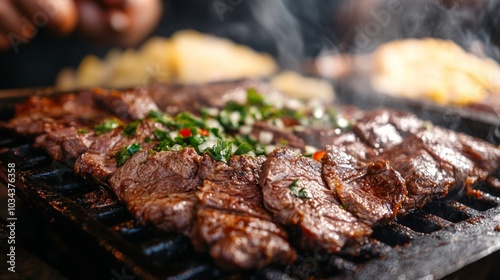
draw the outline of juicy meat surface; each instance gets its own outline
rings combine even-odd
[[[237,268],[244,269],[261,268],[273,263],[287,264],[294,261],[296,257],[295,252],[287,241],[288,236],[285,230],[272,222],[272,216],[264,209],[262,195],[259,184],[259,173],[264,157],[233,156],[228,164],[221,162],[215,161],[206,154],[202,161],[199,175],[203,182],[196,194],[199,203],[197,214],[196,230],[193,238],[199,239],[195,242],[199,247],[206,246],[215,262],[221,266],[230,269]]]
[[[303,153],[305,150],[305,144],[304,140],[295,135],[294,135],[292,131],[288,131],[285,129],[275,127],[264,121],[260,121],[255,123],[252,127],[251,135],[253,135],[255,139],[259,139],[261,133],[270,133],[272,136],[271,144],[277,144],[286,143],[287,146],[300,149]]]
[[[421,140],[416,137],[410,137],[400,145],[383,153],[380,157],[389,161],[394,169],[398,171],[405,180],[406,188],[408,193],[405,199],[401,213],[406,213],[410,210],[422,207],[431,200],[436,197],[444,197],[456,183],[453,173],[453,167],[448,164],[439,162],[425,149],[425,145]]]
[[[17,105],[15,117],[5,124],[5,126],[16,131],[18,133],[23,135],[36,136],[63,128],[72,127],[78,128],[91,127],[103,119],[110,116],[110,112],[103,108],[96,106],[93,93],[89,91],[80,91],[82,92],[54,97],[45,97],[35,96],[30,98],[23,103]]]
[[[372,231],[369,226],[361,222],[353,215],[342,208],[339,202],[328,188],[322,178],[322,170],[321,163],[309,158],[300,155],[288,149],[277,148],[271,153],[263,164],[260,182],[262,189],[265,208],[272,213],[278,223],[288,227],[297,227],[299,231],[299,248],[310,250],[318,248],[323,248],[332,254],[342,251],[355,254],[359,245],[364,243]],[[296,184],[295,188],[307,192],[311,198],[296,197],[290,188],[292,184]]]
[[[356,123],[353,128],[354,133],[363,141],[370,146],[381,151],[395,146],[402,143],[405,138],[416,133],[422,129],[424,122],[412,114],[404,112],[385,110],[387,109],[378,109],[376,110],[368,111],[360,118],[356,120]]]
[[[146,139],[154,137],[154,131],[157,129],[165,129],[162,125],[151,119],[145,119],[140,122],[137,127],[136,132],[133,136],[127,136],[123,134],[123,128],[118,128],[114,129],[98,136],[90,148],[77,159],[74,166],[75,173],[85,178],[91,178],[101,182],[105,182],[117,170],[115,154],[124,148],[135,143],[139,144],[143,150],[152,148],[157,144],[154,142],[146,142]]]
[[[184,111],[189,111],[195,113],[202,107],[216,107],[220,108],[230,101],[234,101],[242,103],[246,101],[246,93],[248,88],[253,88],[271,98],[282,98],[282,95],[268,85],[262,82],[253,80],[239,80],[241,81],[223,82],[217,82],[200,85],[174,85],[170,84],[153,86],[149,89],[149,94],[160,109],[169,114],[174,115]]]
[[[120,200],[124,202],[135,218],[143,224],[152,224],[166,231],[189,234],[195,217],[194,208],[196,202],[195,191],[202,182],[197,175],[199,170],[200,158],[193,148],[185,148],[179,151],[149,152],[145,150],[138,152],[127,161],[122,167],[117,170],[109,180],[110,186]]]
[[[95,89],[95,97],[97,102],[101,103],[112,112],[120,119],[126,119],[135,120],[143,118],[147,116],[151,110],[158,111],[158,107],[149,94],[147,88],[133,88],[121,91],[113,90]]]
[[[327,146],[325,154],[322,159],[323,165],[323,177],[329,188],[334,191],[336,196],[342,204],[344,209],[358,217],[362,221],[370,226],[391,221],[396,217],[407,193],[404,180],[399,173],[392,168],[387,161],[380,160],[373,162],[363,162],[348,154],[341,148],[333,146]]]
[[[45,134],[39,136],[35,139],[34,146],[45,149],[50,156],[55,160],[73,164],[76,159],[81,155],[86,152],[95,141],[96,135],[92,132],[87,132],[81,133],[74,127],[67,127],[50,131]]]
[[[446,196],[450,192],[456,192],[469,191],[474,183],[478,181],[486,181],[492,171],[498,169],[498,162],[500,158],[500,153],[496,147],[478,140],[474,141],[468,136],[437,127],[432,127],[407,138],[401,144],[382,153],[378,158],[390,161],[392,166],[405,178],[408,196],[404,204],[404,212],[413,209],[422,207],[433,198]]]

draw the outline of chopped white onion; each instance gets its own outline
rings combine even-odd
[[[272,152],[273,152],[276,147],[275,145],[266,145],[265,148],[265,153],[268,154]]]
[[[232,147],[231,153],[233,154],[237,151],[238,147],[239,146],[236,146],[233,142]]]
[[[253,125],[255,123],[255,119],[253,118],[249,115],[247,115],[244,120],[244,123],[247,125]]]
[[[198,146],[198,150],[201,152],[204,152],[206,149],[211,148],[216,145],[217,141],[216,139],[206,139],[208,140]]]
[[[282,129],[286,128],[285,127],[285,126],[284,122],[280,119],[279,118],[274,120],[274,124],[277,128]]]
[[[220,131],[223,131],[223,128],[221,124],[215,119],[207,119],[205,123],[206,124],[208,128],[216,128]]]
[[[250,134],[252,130],[252,126],[250,125],[244,125],[239,128],[240,135],[241,134],[246,135]]]
[[[176,144],[170,149],[173,151],[178,151],[182,150],[183,147],[181,145],[177,144]]]
[[[237,127],[239,123],[239,121],[241,117],[241,113],[237,111],[233,111],[235,112],[230,113],[229,118],[230,121],[233,126],[233,127]]]
[[[266,131],[261,131],[259,135],[259,142],[262,144],[266,145],[271,143],[273,139],[274,135],[270,132]]]
[[[339,127],[344,128],[348,126],[349,124],[349,122],[344,118],[339,116],[337,119],[337,123]]]
[[[312,154],[318,151],[318,149],[314,147],[309,145],[305,145],[305,154]]]
[[[212,107],[208,108],[206,108],[206,111],[208,115],[213,117],[217,117],[219,113],[220,112],[218,108]]]

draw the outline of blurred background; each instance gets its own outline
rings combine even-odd
[[[187,84],[234,80],[246,78],[264,78],[279,90],[295,97],[335,97],[336,87],[347,89],[348,95],[377,93],[416,100],[425,100],[442,105],[453,105],[479,108],[496,116],[500,116],[500,68],[498,64],[500,37],[500,0],[358,0],[354,1],[242,0],[181,1],[169,0],[7,0],[0,5],[0,89],[9,89],[54,86],[59,90],[70,90],[98,86],[112,88],[149,85],[156,83],[176,83]]]
[[[452,40],[465,49],[480,55],[498,58],[497,44],[500,40],[500,19],[496,16],[500,10],[500,3],[495,0],[424,0],[420,1],[392,0],[323,1],[317,0],[306,1],[290,0],[214,0],[210,1],[194,0],[185,1],[167,0],[151,1],[156,11],[140,8],[141,14],[151,18],[147,27],[131,35],[123,31],[123,37],[134,37],[130,40],[108,40],[114,35],[95,36],[79,22],[69,31],[62,35],[49,27],[52,19],[48,12],[38,6],[38,11],[24,14],[25,8],[19,8],[19,15],[35,24],[36,34],[23,39],[21,35],[8,38],[11,46],[0,52],[0,89],[54,85],[60,70],[66,67],[77,68],[84,57],[90,54],[103,58],[113,48],[139,47],[152,36],[169,37],[178,30],[191,29],[229,39],[236,43],[246,45],[257,51],[271,54],[281,68],[303,71],[305,61],[320,54],[331,53],[370,53],[382,43],[395,39],[432,37]],[[128,11],[124,7],[135,1],[110,0],[75,0],[82,7],[81,2],[96,2],[102,11],[121,10]],[[64,12],[67,0],[53,0],[57,11],[59,4]],[[38,0],[30,0],[21,5],[30,5]],[[18,2],[8,0],[4,2],[19,6]],[[8,28],[0,23],[6,35]],[[69,15],[77,18],[80,11]],[[141,20],[131,16],[132,21]]]

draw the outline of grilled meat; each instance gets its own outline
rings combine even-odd
[[[95,103],[93,92],[89,91],[80,91],[82,92],[63,95],[55,97],[45,97],[35,96],[20,104],[16,108],[16,116],[5,125],[23,135],[36,136],[63,128],[72,127],[77,128],[86,127],[90,127],[102,120],[103,118],[110,117],[111,113],[104,108],[99,107]]]
[[[94,97],[97,103],[102,104],[112,112],[119,118],[124,120],[128,119],[135,120],[146,117],[150,111],[158,111],[158,107],[149,94],[146,88],[134,88],[122,91],[98,89],[94,90]]]
[[[246,269],[261,268],[274,263],[286,264],[295,261],[295,252],[287,241],[287,234],[284,229],[272,222],[272,216],[264,209],[258,174],[265,157],[233,156],[228,164],[214,160],[206,154],[201,163],[200,176],[203,180],[203,184],[196,193],[198,200],[198,207],[195,238],[201,239],[197,242],[209,247],[210,254],[219,265],[226,268],[241,268]]]
[[[202,183],[198,175],[200,156],[191,148],[186,148],[179,151],[150,152],[146,150],[138,152],[113,174],[109,181],[111,188],[126,205],[135,218],[142,224],[152,224],[166,231],[188,234],[191,230],[194,219],[194,205],[196,204],[195,189]]]
[[[323,248],[332,254],[342,251],[346,252],[357,249],[359,245],[365,242],[372,232],[369,226],[361,222],[353,215],[344,209],[331,191],[326,186],[322,179],[321,168],[321,163],[309,158],[304,157],[288,149],[278,148],[271,153],[263,164],[260,182],[262,189],[265,207],[273,214],[277,222],[287,227],[295,227],[299,229],[299,248],[313,250],[317,248]]]
[[[356,216],[365,223],[371,226],[393,220],[396,217],[407,194],[405,182],[401,175],[392,168],[387,161],[380,160],[373,162],[364,162],[357,159],[356,157],[349,155],[340,148],[333,146],[327,146],[325,156],[323,156],[323,177],[328,186],[334,193],[345,209]]]
[[[98,136],[94,139],[95,141],[86,152],[81,155],[76,161],[74,167],[75,173],[85,178],[90,178],[102,182],[106,182],[109,177],[117,170],[117,162],[115,156],[121,150],[133,144],[139,144],[144,149],[149,149],[155,146],[158,142],[149,142],[145,139],[153,139],[155,130],[164,128],[161,124],[151,119],[146,119],[137,124],[136,133],[130,136],[124,134],[123,128],[116,128]]]
[[[402,143],[405,138],[422,130],[424,126],[424,122],[419,119],[414,115],[409,113],[395,111],[391,111],[383,109],[369,111],[360,118],[356,120],[356,123],[353,128],[354,133],[365,143],[380,152],[384,150],[395,146]]]
[[[269,142],[273,144],[278,144],[285,143],[287,146],[300,149],[302,152],[305,151],[305,144],[304,140],[295,135],[290,131],[286,130],[282,128],[281,129],[271,125],[267,122],[261,122],[257,122],[252,126],[252,130],[251,135],[257,139],[259,139],[262,133],[269,133],[272,137]]]
[[[188,111],[193,113],[197,113],[201,107],[213,107],[222,108],[228,101],[244,102],[246,98],[246,93],[248,88],[253,88],[271,98],[283,98],[283,96],[275,90],[262,82],[250,80],[243,80],[231,82],[218,82],[201,85],[171,85],[169,84],[152,86],[149,90],[149,94],[160,109],[169,114],[174,115],[181,112]]]
[[[208,252],[219,266],[229,269],[250,269],[293,262],[297,256],[289,242],[304,250],[323,249],[330,253],[357,254],[372,232],[372,226],[389,222],[397,216],[421,207],[434,198],[466,190],[478,181],[492,182],[490,176],[500,168],[500,150],[485,142],[466,135],[431,126],[411,114],[380,109],[363,113],[354,107],[347,110],[354,121],[354,128],[324,125],[337,120],[331,112],[316,120],[320,126],[292,128],[303,121],[284,110],[275,110],[254,95],[252,103],[223,109],[226,119],[221,114],[211,120],[228,131],[212,130],[204,119],[185,114],[174,117],[148,113],[160,107],[172,115],[186,110],[197,113],[202,106],[222,108],[227,101],[243,101],[247,87],[274,94],[272,90],[250,80],[231,83],[217,83],[204,86],[157,85],[147,90],[139,88],[124,91],[104,90],[83,91],[54,98],[34,97],[18,107],[16,116],[6,126],[21,134],[36,137],[35,145],[44,149],[56,160],[72,164],[77,175],[107,184],[125,204],[138,222],[153,225],[166,231],[182,233],[190,238],[196,249]],[[293,148],[303,151],[312,149],[307,145],[326,150],[321,162],[296,153]],[[251,156],[269,149],[261,144],[287,145],[287,148],[278,148],[267,156]],[[101,131],[96,128],[105,120],[114,117],[118,124]],[[233,137],[243,123],[251,128],[249,134]],[[134,146],[136,150],[127,156],[127,161],[119,159],[118,155]],[[273,135],[268,143],[259,143],[261,134]],[[284,127],[274,125],[280,121]]]
[[[39,136],[35,139],[34,146],[45,149],[50,156],[55,160],[65,162],[69,164],[74,164],[74,161],[81,155],[86,152],[95,141],[97,137],[94,132],[84,131],[80,131],[74,127],[67,127],[65,128],[55,129]]]

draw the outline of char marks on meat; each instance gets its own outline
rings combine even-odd
[[[271,153],[263,164],[260,182],[262,189],[265,207],[271,212],[279,223],[285,226],[298,228],[300,233],[299,246],[304,249],[313,250],[319,248],[323,248],[331,253],[336,253],[341,251],[354,253],[359,247],[373,231],[369,226],[361,222],[353,215],[342,208],[339,202],[328,188],[322,178],[322,168],[320,163],[310,158],[304,157],[288,149],[277,148]],[[309,194],[310,198],[296,197],[290,188],[293,184]]]
[[[272,222],[272,216],[264,209],[262,195],[259,184],[259,172],[265,157],[233,156],[228,164],[219,161],[215,161],[209,156],[205,154],[201,163],[200,176],[203,182],[196,194],[199,203],[198,208],[195,236],[198,247],[207,246],[210,254],[219,266],[229,269],[237,268],[244,269],[261,268],[273,263],[286,264],[294,261],[296,257],[295,252],[287,241],[288,236],[284,229]]]
[[[110,112],[95,105],[93,92],[89,91],[81,91],[81,92],[52,97],[33,96],[23,103],[17,105],[15,117],[9,121],[6,126],[23,135],[36,136],[49,132],[58,130],[64,128],[73,127],[77,128],[86,127],[91,127],[105,118],[111,116]]]
[[[45,149],[50,156],[55,160],[65,162],[69,164],[74,164],[74,161],[81,155],[86,152],[95,141],[96,137],[93,132],[80,132],[74,127],[68,127],[55,130],[53,130],[39,136],[35,139],[34,146]]]
[[[101,103],[119,118],[124,120],[128,119],[133,120],[141,119],[146,117],[150,111],[158,111],[158,107],[149,94],[147,88],[134,88],[123,91],[98,89],[94,90],[95,98],[98,103]]]
[[[477,181],[492,182],[490,176],[500,168],[500,149],[476,138],[429,125],[412,114],[380,109],[364,113],[352,108],[344,111],[356,121],[352,131],[329,127],[301,127],[292,132],[291,127],[300,121],[283,118],[286,129],[263,122],[253,122],[251,138],[258,139],[263,132],[272,134],[272,144],[285,144],[305,152],[307,144],[326,151],[321,163],[289,149],[278,148],[266,157],[232,156],[229,163],[214,160],[207,154],[200,157],[193,148],[159,152],[151,150],[159,141],[153,140],[156,129],[168,131],[162,124],[152,119],[144,119],[150,111],[160,108],[171,115],[186,111],[198,113],[201,107],[222,107],[229,101],[244,103],[247,89],[254,88],[272,98],[280,95],[260,83],[246,80],[203,85],[158,85],[121,91],[98,89],[55,97],[33,97],[17,107],[16,116],[3,126],[36,139],[35,146],[45,149],[53,159],[74,165],[75,173],[109,185],[114,192],[125,204],[138,222],[153,225],[165,231],[178,232],[190,237],[196,249],[208,252],[219,266],[229,269],[250,269],[293,262],[297,256],[288,240],[305,250],[323,249],[330,253],[356,254],[372,233],[371,226],[387,222],[416,208],[420,208],[434,198],[469,189]],[[142,148],[118,169],[115,154],[133,144],[139,144]],[[104,120],[115,117],[121,118],[119,127],[103,133],[91,129]],[[124,126],[128,121],[141,119],[134,133],[124,132]],[[189,127],[193,133],[197,129],[207,132],[205,128]],[[290,237],[284,228],[291,229],[293,233]]]
[[[155,130],[164,128],[161,124],[151,119],[145,119],[140,122],[136,129],[136,133],[132,136],[127,136],[123,134],[123,128],[117,128],[95,137],[95,141],[91,147],[76,160],[74,168],[75,173],[85,178],[91,178],[97,181],[104,182],[116,171],[117,167],[115,156],[117,152],[130,145],[135,144],[139,144],[144,149],[149,149],[154,147],[157,143],[152,142],[148,143],[145,139],[153,139]]]
[[[195,190],[201,183],[198,175],[200,157],[193,148],[185,148],[179,151],[150,152],[145,150],[138,152],[113,174],[109,181],[111,187],[116,194],[126,205],[135,218],[143,224],[152,224],[166,231],[190,234],[195,215],[193,207],[196,203]]]
[[[370,111],[356,121],[353,129],[356,135],[363,141],[370,146],[380,151],[390,148],[402,143],[405,138],[420,131],[423,127],[424,122],[419,119],[414,115],[409,113],[381,109]]]
[[[243,103],[246,101],[246,93],[248,88],[253,88],[271,98],[284,98],[281,94],[266,84],[253,80],[242,80],[230,82],[217,82],[201,85],[173,85],[169,84],[152,86],[149,90],[149,94],[160,109],[169,114],[174,115],[184,111],[189,111],[193,113],[197,112],[203,107],[213,107],[222,108],[227,102],[232,101]]]
[[[364,162],[359,160],[355,157],[347,154],[341,148],[334,146],[327,146],[325,155],[323,157],[323,177],[329,187],[335,194],[345,209],[356,216],[365,223],[371,226],[393,220],[397,215],[407,193],[404,180],[399,173],[392,168],[387,161],[380,160],[373,162]]]
[[[437,160],[426,148],[424,143],[416,135],[408,138],[401,144],[383,153],[379,158],[386,159],[391,162],[392,167],[398,171],[405,180],[408,195],[403,204],[402,214],[406,213],[410,210],[422,207],[433,198],[445,196],[448,192],[456,183],[453,173],[453,167],[449,164]]]

